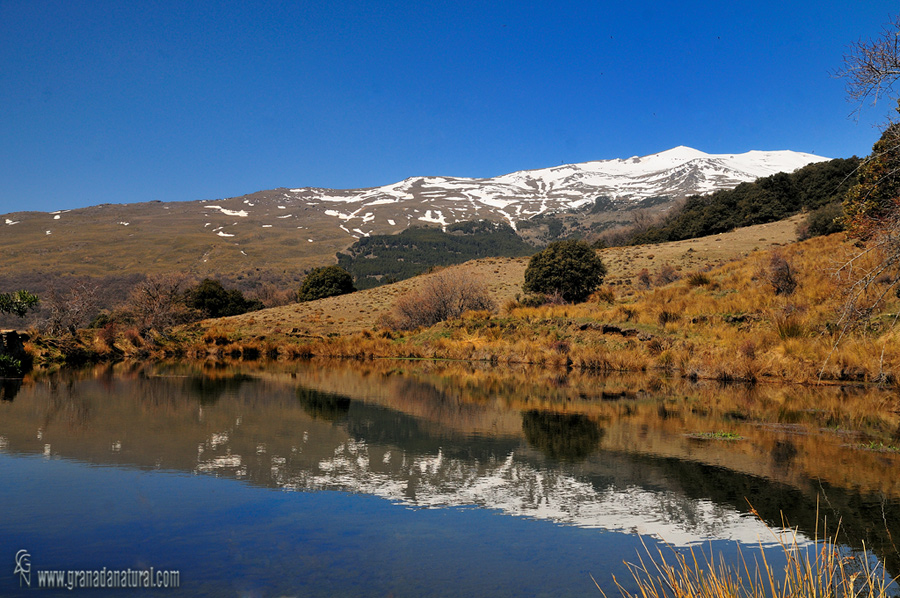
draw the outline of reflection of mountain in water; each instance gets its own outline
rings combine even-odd
[[[544,410],[511,411],[486,402],[468,401],[462,390],[442,389],[395,376],[382,378],[341,373],[354,396],[316,389],[324,374],[318,371],[292,378],[242,376],[230,379],[227,372],[217,373],[221,381],[196,382],[196,372],[189,376],[63,379],[22,387],[15,401],[0,403],[0,451],[77,459],[89,462],[207,473],[237,478],[261,485],[296,490],[340,490],[372,494],[413,507],[475,506],[582,527],[654,533],[677,545],[718,538],[753,542],[770,539],[763,526],[748,513],[747,499],[771,522],[779,522],[782,509],[790,522],[811,537],[815,529],[815,492],[824,491],[823,509],[842,516],[842,527],[864,539],[897,570],[888,534],[900,535],[900,511],[896,497],[884,498],[833,485],[811,483],[800,486],[697,461],[611,448],[616,422]],[[788,467],[802,449],[782,441],[773,462]]]

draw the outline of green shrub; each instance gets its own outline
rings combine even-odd
[[[354,292],[355,288],[350,273],[339,266],[333,265],[313,269],[304,280],[297,295],[298,301],[303,302]]]
[[[532,257],[526,270],[523,290],[527,293],[550,295],[559,293],[566,302],[581,302],[587,299],[601,284],[606,273],[606,267],[593,248],[582,240],[568,240],[550,243],[545,249]]]
[[[214,318],[237,315],[262,309],[263,305],[259,300],[247,300],[239,290],[226,290],[219,281],[207,278],[186,293],[186,305],[202,313],[205,317]]]
[[[0,377],[17,377],[21,376],[23,370],[21,361],[5,353],[0,355]]]
[[[802,240],[814,237],[840,232],[845,230],[845,226],[843,222],[844,212],[842,205],[836,202],[824,206],[811,212],[806,218],[805,221],[798,226],[798,237]]]
[[[39,301],[38,297],[29,292],[24,290],[20,290],[13,293],[0,293],[0,314],[7,313],[14,314],[20,317],[24,317],[28,311],[35,309]]]

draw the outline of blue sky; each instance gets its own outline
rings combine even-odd
[[[710,153],[787,149],[834,157],[868,154],[879,133],[875,126],[892,112],[887,100],[851,119],[842,81],[832,76],[851,42],[876,35],[900,8],[895,1],[664,2],[392,1],[335,0],[299,3],[147,0],[141,2],[0,0],[0,212],[66,209],[102,203],[214,199],[278,187],[368,188],[419,175],[487,177],[522,169],[654,153],[682,144]]]

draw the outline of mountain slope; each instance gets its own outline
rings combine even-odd
[[[263,334],[274,341],[273,330],[290,331],[296,336],[326,336],[330,334],[345,334],[374,328],[379,317],[389,311],[396,299],[412,290],[419,289],[433,274],[424,275],[350,294],[279,307],[222,319],[205,321],[197,326],[233,330],[246,337]],[[797,240],[796,230],[799,216],[786,220],[749,227],[705,238],[636,247],[616,247],[604,249],[600,254],[608,269],[604,283],[626,292],[631,289],[638,272],[645,268],[654,273],[667,263],[684,272],[699,271],[753,252],[791,243]],[[449,268],[464,273],[465,278],[484,282],[490,294],[500,307],[523,292],[521,287],[529,258],[489,258],[475,260]]]
[[[89,275],[123,274],[182,270],[204,275],[250,271],[297,272],[310,267],[334,262],[335,253],[349,246],[355,239],[374,234],[395,234],[414,224],[446,225],[471,220],[505,221],[514,227],[533,216],[552,214],[592,205],[601,196],[612,205],[631,205],[660,196],[674,199],[725,188],[781,171],[789,171],[826,158],[789,151],[712,155],[682,146],[645,157],[590,162],[507,174],[495,178],[413,177],[392,185],[368,189],[336,190],[313,188],[269,190],[230,199],[164,203],[110,204],[53,213],[17,212],[0,216],[0,276],[28,270]]]

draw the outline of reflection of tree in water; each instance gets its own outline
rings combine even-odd
[[[772,457],[775,464],[784,471],[789,470],[795,458],[798,454],[798,450],[790,440],[777,440],[772,451]]]
[[[345,418],[350,409],[351,399],[348,397],[336,394],[317,391],[299,386],[296,391],[297,398],[305,412],[316,419],[321,419],[334,422]]]
[[[7,401],[13,401],[21,388],[23,382],[19,379],[4,379],[0,381],[0,400]]]
[[[82,396],[74,379],[70,377],[54,377],[49,380],[49,402],[43,418],[42,430],[46,431],[50,429],[52,424],[63,421],[69,429],[82,429],[90,422],[92,415],[92,408],[90,400]]]
[[[529,445],[543,452],[552,459],[564,461],[578,461],[586,458],[598,448],[604,432],[597,424],[582,414],[564,414],[535,410],[522,413],[522,426],[525,437]]]
[[[213,405],[223,396],[229,393],[236,393],[240,388],[243,383],[253,379],[250,376],[238,374],[237,375],[224,377],[212,377],[200,376],[189,378],[186,387],[186,391],[200,402],[201,405]]]

